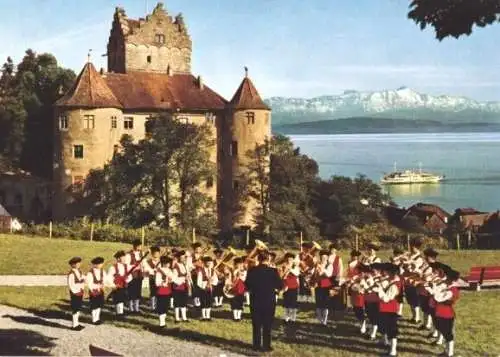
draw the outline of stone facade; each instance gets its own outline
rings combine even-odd
[[[123,8],[116,8],[108,45],[108,71],[122,73],[135,70],[155,72],[166,72],[170,69],[175,73],[191,73],[191,63],[192,43],[181,13],[174,18],[167,13],[160,2],[146,19],[133,20],[128,18]]]

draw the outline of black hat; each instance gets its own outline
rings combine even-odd
[[[320,256],[328,255],[326,256],[330,255],[329,251],[327,250],[321,250],[319,253]]]
[[[70,259],[68,263],[70,264],[68,265],[74,265],[81,262],[83,260],[79,257],[74,257]]]
[[[369,265],[359,264],[358,267],[357,267],[360,272],[365,272],[367,273],[372,271],[371,266]]]
[[[171,252],[174,256],[175,255],[179,252],[179,248],[175,247],[174,246],[171,250]]]
[[[178,250],[179,251],[176,251],[175,255],[177,258],[181,258],[180,257],[185,255],[187,253],[183,250]]]
[[[353,257],[359,257],[361,254],[361,252],[357,250],[353,250],[350,252],[350,256]]]
[[[310,242],[303,242],[302,245],[303,248],[312,248],[312,243]]]
[[[286,253],[284,257],[285,257],[285,259],[295,258],[295,255],[293,253],[287,252],[289,253]]]
[[[193,249],[198,248],[202,246],[202,244],[198,242],[196,242],[191,245]]]
[[[371,265],[371,269],[378,270],[384,270],[384,264],[386,263],[374,263],[372,264]]]
[[[239,257],[237,257],[233,259],[233,264],[239,264],[243,262],[243,258]]]
[[[423,251],[424,255],[431,258],[435,258],[437,257],[439,253],[431,247],[427,248]]]
[[[204,263],[211,262],[213,261],[212,257],[208,256],[204,256],[202,259]]]
[[[216,255],[219,255],[224,253],[224,251],[222,249],[218,248],[216,249],[212,252]]]
[[[134,239],[132,243],[133,247],[138,247],[138,246],[142,245],[142,243],[140,239]]]
[[[167,264],[172,263],[172,258],[171,258],[167,256],[161,256],[160,259],[160,264],[163,265]]]
[[[396,265],[391,263],[386,263],[385,262],[384,267],[382,270],[390,274],[394,275],[398,273],[400,269],[399,266]]]
[[[121,251],[117,251],[114,255],[114,258],[117,259],[118,259],[126,255],[124,251],[123,250],[119,250]]]
[[[446,272],[447,279],[451,281],[455,281],[459,279],[460,275],[461,274],[457,271],[452,269],[450,271]]]
[[[150,248],[151,253],[159,252],[161,251],[160,247],[156,246],[154,246]]]
[[[368,249],[371,249],[377,251],[380,249],[380,246],[378,242],[369,242],[367,246]]]
[[[450,266],[440,262],[434,262],[430,264],[429,264],[433,270],[440,270],[444,273],[446,274],[448,272],[453,270]]]
[[[104,262],[104,258],[102,257],[95,257],[95,258],[91,260],[91,264],[96,265],[105,263]]]

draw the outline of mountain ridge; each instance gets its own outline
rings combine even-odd
[[[290,97],[270,97],[264,101],[273,109],[273,124],[280,125],[325,120],[333,120],[352,117],[379,117],[401,119],[435,120],[450,123],[468,123],[477,121],[484,122],[500,122],[500,102],[490,101],[479,101],[462,96],[439,95],[435,96],[418,92],[408,87],[401,87],[394,90],[366,91],[347,90],[340,94],[334,95],[323,95],[310,98]]]

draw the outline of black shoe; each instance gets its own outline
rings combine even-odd
[[[81,325],[80,325],[70,328],[74,331],[80,331],[84,329],[85,327]]]
[[[425,330],[426,330],[426,329],[425,325],[420,325],[418,328],[418,330],[422,331]]]
[[[180,320],[175,320],[174,323],[176,324],[178,324],[182,321]]]
[[[93,323],[93,324],[97,326],[102,324],[102,322],[103,321],[99,320]]]

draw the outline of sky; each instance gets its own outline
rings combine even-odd
[[[406,86],[423,93],[437,95],[442,94],[466,96],[481,101],[500,101],[500,47],[495,45],[500,37],[500,24],[477,30],[471,36],[437,41],[432,30],[420,31],[419,27],[407,18],[409,0],[175,0],[164,0],[165,7],[172,16],[182,12],[193,42],[192,70],[195,75],[202,74],[205,83],[225,97],[230,99],[244,75],[244,66],[249,66],[249,74],[262,96],[309,97],[337,94],[347,90],[384,90]],[[62,66],[69,67],[78,73],[86,62],[88,50],[92,49],[92,61],[97,68],[106,67],[105,53],[115,6],[123,6],[130,18],[144,17],[148,9],[150,13],[156,3],[152,0],[0,0],[0,12],[3,16],[0,25],[0,58],[2,62],[9,56],[19,63],[26,48],[54,54]]]

